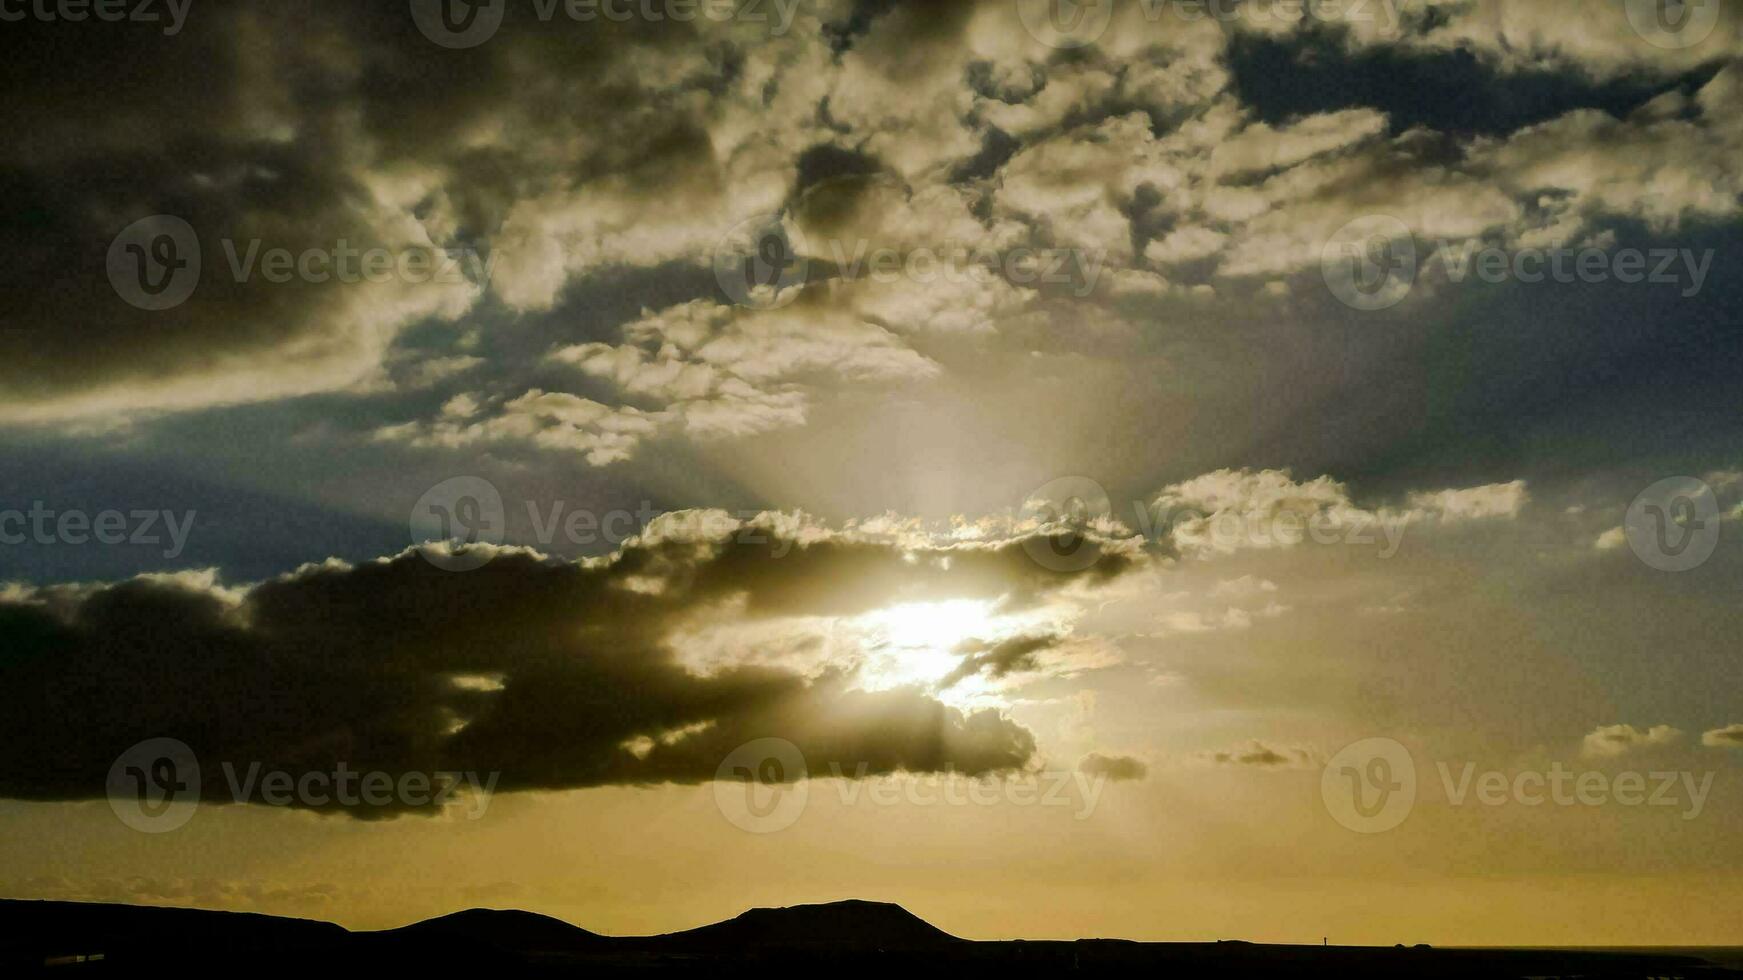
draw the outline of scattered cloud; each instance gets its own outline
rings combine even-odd
[[[1274,748],[1254,739],[1242,748],[1207,753],[1205,759],[1218,766],[1245,767],[1265,769],[1312,769],[1317,755],[1311,749],[1296,747],[1284,747]]]
[[[1701,741],[1703,746],[1718,748],[1743,749],[1743,724],[1734,724],[1706,731],[1702,735]]]
[[[1395,552],[1408,527],[1429,522],[1445,525],[1496,518],[1517,519],[1528,498],[1524,480],[1466,488],[1412,493],[1405,507],[1364,507],[1353,501],[1346,485],[1328,476],[1297,482],[1287,470],[1241,470],[1223,469],[1163,488],[1151,502],[1152,517],[1183,554],[1209,556],[1253,549],[1286,548],[1329,537],[1357,539],[1384,547],[1386,555]]]
[[[1078,770],[1087,774],[1104,776],[1112,781],[1134,781],[1144,779],[1148,773],[1148,767],[1142,760],[1131,756],[1090,753],[1082,758],[1078,764]]]
[[[1653,726],[1644,731],[1626,723],[1607,726],[1601,726],[1583,738],[1582,753],[1589,758],[1615,758],[1637,750],[1665,746],[1679,742],[1683,732],[1668,725]]]

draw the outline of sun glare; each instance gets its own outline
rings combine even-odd
[[[868,653],[864,676],[865,686],[875,690],[914,684],[937,684],[959,666],[963,655],[956,650],[969,639],[989,639],[1010,629],[991,613],[993,602],[986,600],[957,599],[944,601],[905,603],[858,617],[857,625],[865,631],[865,647]]]

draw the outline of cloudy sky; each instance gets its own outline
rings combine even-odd
[[[676,930],[765,905],[854,897],[898,902],[957,935],[1506,944],[1736,943],[1743,865],[1743,589],[1742,240],[1743,10],[1716,2],[1353,0],[1329,4],[846,0],[189,3],[97,13],[51,4],[8,8],[0,240],[13,263],[0,308],[0,737],[0,895],[257,909],[381,928],[475,904],[533,908],[611,934]],[[298,789],[277,801],[252,773],[325,774],[386,773],[402,791],[362,804]],[[179,799],[174,828],[126,793],[129,766]],[[430,774],[464,774],[451,801],[402,789]]]

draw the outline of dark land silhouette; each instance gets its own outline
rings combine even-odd
[[[0,975],[118,975],[169,970],[173,976],[405,976],[411,971],[489,970],[488,976],[578,977],[692,973],[716,976],[781,976],[790,970],[878,971],[919,970],[1006,977],[1062,973],[1098,975],[1420,977],[1743,977],[1695,951],[1618,951],[1271,945],[1242,942],[1150,943],[1104,939],[1065,941],[970,941],[951,936],[895,904],[861,901],[750,910],[732,919],[686,931],[647,937],[607,937],[547,916],[523,911],[472,909],[381,932],[350,931],[332,923],[245,913],[66,902],[0,900]]]

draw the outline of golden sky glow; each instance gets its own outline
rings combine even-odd
[[[1616,1],[1435,0],[1295,21],[1254,0],[1219,21],[1174,3],[1117,3],[1061,35],[1029,0],[781,0],[766,19],[581,21],[519,2],[463,40],[397,6],[247,3],[194,5],[183,24],[13,22],[0,243],[15,262],[0,338],[0,896],[201,905],[387,927],[473,905],[528,908],[614,935],[680,930],[755,907],[852,898],[894,902],[962,936],[1552,945],[1743,944],[1742,464],[1735,257],[1743,252],[1743,5],[1712,5],[1673,31]]]

